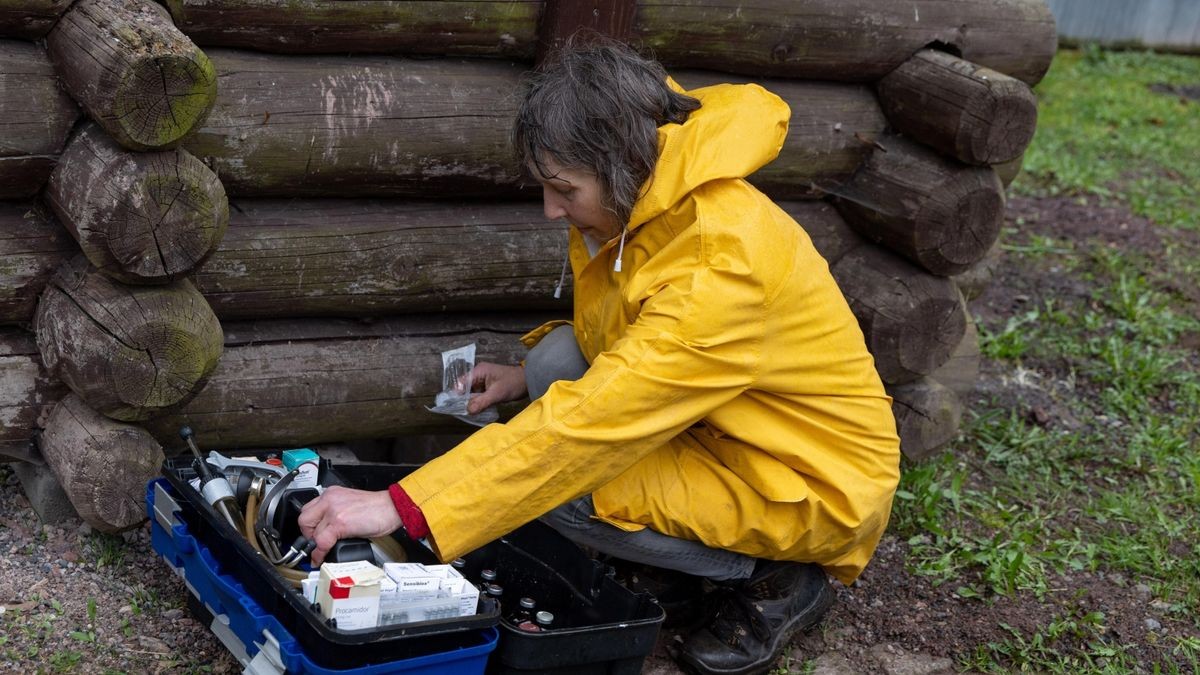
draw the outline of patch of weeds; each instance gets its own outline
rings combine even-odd
[[[1077,612],[1067,616],[1057,617],[1038,630],[1028,634],[1007,624],[999,624],[1011,637],[977,647],[975,653],[964,659],[963,665],[969,669],[992,673],[1028,672],[1076,674],[1083,673],[1130,673],[1136,664],[1125,652],[1125,648],[1112,642],[1104,625],[1105,617],[1102,612],[1094,611],[1086,613]]]
[[[104,533],[95,533],[89,536],[87,546],[91,548],[96,567],[117,567],[123,564],[126,554],[126,544],[121,537]]]
[[[1182,86],[1200,82],[1200,58],[1137,52],[1111,52],[1092,47],[1082,51],[1060,50],[1044,80],[1035,89],[1039,99],[1038,131],[1024,159],[1024,172],[1017,177],[1013,188],[1022,193],[1035,195],[1086,194],[1124,201],[1136,213],[1166,225],[1194,229],[1200,226],[1200,203],[1193,188],[1200,180],[1200,103],[1177,95],[1156,93],[1155,85]]]
[[[980,319],[976,319],[981,351],[988,358],[999,360],[1018,360],[1028,352],[1031,340],[1036,339],[1036,327],[1042,317],[1041,310],[1035,308],[1023,314],[1008,318],[1004,327],[998,331],[991,330]]]
[[[49,658],[50,665],[54,672],[71,672],[81,662],[83,655],[81,652],[70,650],[56,652]]]

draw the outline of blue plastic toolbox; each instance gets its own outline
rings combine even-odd
[[[350,631],[346,633],[369,633],[357,636],[359,643],[341,645],[325,642],[305,648],[279,620],[255,601],[252,592],[230,573],[192,529],[202,522],[169,481],[161,477],[148,483],[146,496],[153,548],[183,579],[189,591],[188,604],[201,619],[210,621],[211,630],[250,674],[273,675],[288,673],[319,675],[345,673],[360,675],[379,675],[397,673],[412,675],[440,674],[465,675],[484,672],[489,655],[498,643],[498,631],[493,626],[453,632],[451,643],[446,641],[446,635],[414,635],[415,641],[425,645],[435,644],[440,650],[395,660],[379,661],[380,648],[386,648],[389,643],[368,631]],[[331,662],[345,662],[351,652],[373,655],[375,663],[349,668],[328,667]],[[402,644],[393,639],[393,646]]]

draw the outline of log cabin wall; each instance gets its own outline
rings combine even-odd
[[[305,0],[284,10],[259,0],[23,0],[0,9],[0,376],[1,454],[48,464],[88,523],[111,532],[131,525],[128,505],[160,457],[181,447],[175,432],[186,420],[211,449],[291,445],[458,430],[422,410],[440,386],[440,350],[477,341],[480,359],[514,361],[524,352],[516,338],[545,318],[569,314],[570,291],[555,299],[566,227],[544,222],[536,193],[525,186],[506,142],[522,75],[579,26],[625,39],[664,62],[684,87],[754,80],[782,97],[793,110],[788,140],[779,158],[750,178],[808,230],[852,307],[894,402],[905,455],[922,458],[954,438],[980,357],[957,281],[976,293],[993,263],[1008,184],[1037,122],[1031,87],[1044,75],[1056,48],[1053,19],[1042,0],[839,0],[671,3],[654,0],[439,2]],[[103,456],[117,459],[106,476],[80,467]],[[80,474],[101,476],[99,490],[72,485]],[[73,455],[62,439],[95,439]]]

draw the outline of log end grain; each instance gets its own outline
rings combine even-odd
[[[893,398],[893,411],[896,421],[902,454],[910,460],[924,459],[953,440],[957,435],[961,422],[963,407],[960,399],[953,391],[933,380],[925,378],[912,383],[887,387],[887,391]]]
[[[111,418],[126,421],[144,420],[187,402],[201,389],[221,356],[223,337],[220,325],[208,304],[190,282],[178,281],[166,286],[139,287],[117,284],[94,268],[81,255],[63,265],[40,301],[34,321],[39,350],[46,365],[91,407]]]
[[[161,447],[147,431],[132,425],[118,423],[99,414],[74,395],[69,395],[50,412],[40,443],[42,454],[80,516],[92,527],[105,532],[117,532],[137,526],[146,518],[144,495],[146,483],[157,475],[164,457]]]
[[[107,128],[115,129],[114,136],[128,148],[142,151],[173,147],[204,122],[216,99],[217,83],[215,68],[206,55],[197,49],[189,54],[169,54],[141,58],[125,72],[114,93],[112,112],[98,120]]]

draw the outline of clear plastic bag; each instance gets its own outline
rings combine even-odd
[[[498,411],[494,405],[474,415],[468,414],[468,404],[471,394],[476,345],[472,344],[442,352],[443,374],[442,391],[436,395],[434,405],[426,408],[431,412],[450,415],[470,424],[481,427],[498,420]]]

